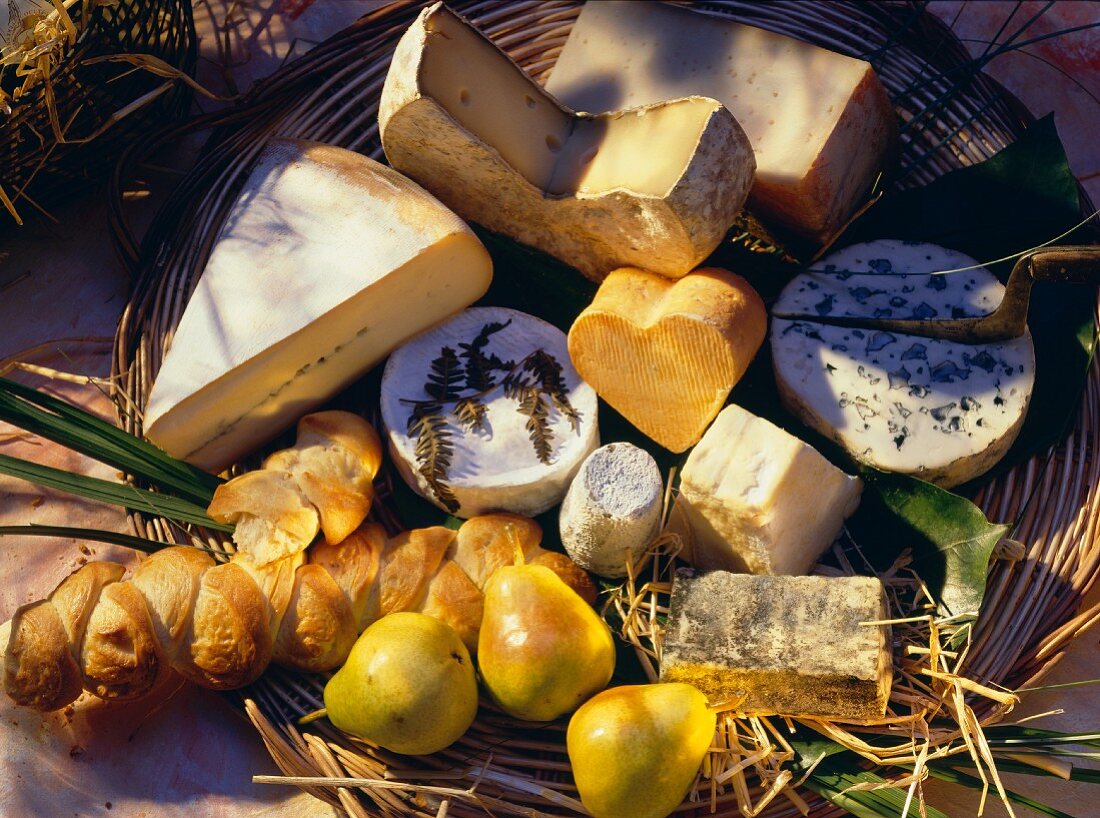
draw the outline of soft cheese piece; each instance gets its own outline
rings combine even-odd
[[[279,139],[267,145],[230,212],[170,345],[144,412],[145,434],[171,454],[217,472],[292,424],[295,419],[355,380],[403,341],[465,307],[484,293],[491,279],[491,258],[469,228],[429,194],[396,172],[359,154],[326,145]]]
[[[726,406],[691,453],[682,470],[679,503],[692,533],[693,558],[695,567],[774,575],[806,573],[840,533],[843,523],[858,507],[863,482],[836,468],[810,445],[737,405]]]
[[[440,416],[452,452],[441,479],[453,493],[457,507],[451,512],[464,518],[496,511],[509,511],[532,517],[560,503],[584,458],[599,445],[596,394],[571,365],[563,332],[539,319],[513,309],[470,308],[447,322],[418,336],[391,354],[383,375],[381,410],[394,463],[409,486],[444,509],[448,506],[424,474],[425,460],[417,455],[420,435],[414,421],[414,402],[432,399],[425,388],[433,371],[432,363],[443,355],[445,347],[458,356],[460,376],[456,382],[462,396],[478,394],[486,410],[481,428],[470,430],[455,414],[455,401],[444,402]],[[548,464],[538,459],[532,439],[529,415],[521,411],[520,401],[505,390],[504,380],[511,371],[532,384],[537,379],[522,364],[540,349],[560,365],[564,392],[577,415],[575,423],[550,401],[543,401],[550,432]],[[476,386],[469,365],[472,349],[501,366],[488,369],[494,387],[485,390]],[[475,343],[486,328],[497,326],[481,345]]]
[[[758,294],[743,278],[720,268],[702,268],[676,281],[632,267],[614,270],[603,282],[591,304],[578,317],[569,332],[569,350],[575,367],[598,394],[646,435],[672,452],[682,452],[697,442],[722,407],[730,391],[744,373],[763,342],[766,332],[766,310]]]
[[[674,579],[660,668],[661,681],[690,683],[702,691],[713,706],[723,702],[736,703],[739,711],[755,714],[807,715],[834,719],[873,720],[884,716],[892,680],[891,637],[889,625],[875,624],[888,618],[885,592],[881,581],[872,577],[775,577],[679,569]]]
[[[680,276],[692,269],[717,246],[743,206],[756,165],[746,136],[732,116],[715,100],[693,97],[601,116],[580,116],[559,104],[502,51],[461,18],[438,3],[424,10],[399,42],[382,93],[379,114],[381,141],[390,164],[418,181],[464,217],[547,252],[598,280],[615,267],[636,264],[669,276]]]
[[[663,484],[659,468],[649,453],[629,443],[615,442],[601,447],[588,456],[570,486],[561,507],[559,522],[562,544],[571,558],[584,568],[605,577],[623,577],[627,575],[627,565],[636,562],[657,533],[661,519]]]
[[[972,345],[902,334],[819,324],[812,317],[884,317],[904,319],[960,318],[988,314],[1000,303],[1005,288],[984,267],[940,275],[927,273],[978,265],[968,256],[933,245],[881,240],[848,247],[818,262],[816,268],[842,273],[803,274],[790,281],[773,308],[777,314],[808,315],[810,319],[773,319],[771,345],[778,387],[785,405],[811,427],[843,446],[854,458],[880,469],[910,474],[948,488],[984,474],[1008,451],[1022,426],[1034,385],[1034,350],[1030,334],[1004,342]]]
[[[728,19],[662,3],[601,1],[586,3],[547,82],[546,89],[575,110],[596,113],[699,94],[719,100],[732,112],[747,134],[756,155],[757,173],[749,205],[761,217],[773,219],[810,238],[824,240],[838,230],[863,200],[893,151],[897,120],[888,96],[869,63]]]

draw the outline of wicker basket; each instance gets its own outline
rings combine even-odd
[[[187,128],[214,128],[213,136],[196,165],[164,205],[139,248],[117,203],[113,218],[117,243],[137,272],[136,289],[118,329],[114,361],[119,390],[120,422],[132,433],[142,432],[136,406],[143,406],[161,362],[165,339],[176,325],[218,229],[251,164],[268,138],[278,135],[328,142],[380,157],[376,118],[380,91],[394,44],[419,10],[417,2],[398,2],[367,16],[260,84],[234,109],[190,123]],[[1100,609],[1078,610],[1100,567],[1100,488],[1100,366],[1093,364],[1074,431],[1048,457],[1038,457],[986,485],[975,499],[993,519],[1020,519],[1017,536],[1026,546],[1026,559],[994,565],[968,665],[968,675],[1012,688],[1035,684],[1057,662],[1074,636],[1100,618]],[[975,69],[957,70],[971,63],[960,42],[919,4],[704,2],[699,8],[872,60],[902,116],[902,161],[896,189],[925,184],[950,170],[987,158],[1019,136],[1028,119],[1016,102]],[[366,778],[411,777],[419,784],[463,789],[477,780],[482,803],[497,815],[575,815],[562,723],[542,727],[519,724],[485,707],[468,735],[448,750],[424,759],[401,758],[370,747],[317,722],[303,734],[294,719],[321,706],[322,677],[301,676],[273,668],[240,698],[276,761],[288,775]],[[579,2],[464,1],[453,4],[538,78],[551,68],[579,11]],[[309,790],[352,815],[437,815],[439,794],[379,788],[366,790],[329,787]],[[170,524],[133,516],[137,533],[166,540],[176,535]],[[485,815],[484,807],[454,800],[449,806],[451,816]],[[143,145],[145,151],[178,137],[184,128],[169,128]],[[842,814],[819,799],[810,801],[814,818]],[[717,799],[719,816],[739,815],[732,796]],[[773,802],[766,816],[797,815],[792,804]],[[709,805],[684,804],[683,813],[710,814]]]
[[[69,9],[80,35],[48,77],[9,103],[10,113],[0,114],[0,186],[21,216],[104,178],[117,162],[123,146],[136,136],[186,114],[191,96],[185,85],[139,70],[127,63],[95,62],[96,58],[120,55],[148,55],[192,75],[196,60],[196,38],[190,0],[120,0],[111,4],[79,3]],[[10,67],[0,74],[0,84],[9,96],[23,82]]]

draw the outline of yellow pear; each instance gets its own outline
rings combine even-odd
[[[476,716],[478,701],[477,681],[468,651],[452,627],[422,613],[402,612],[384,616],[365,630],[355,644],[344,666],[329,680],[324,690],[324,701],[329,720],[340,729],[395,752],[410,755],[430,754],[449,746],[466,732]]]
[[[712,741],[716,725],[716,714],[707,707],[707,698],[695,688],[681,682],[616,687],[602,692],[584,703],[570,719],[567,731],[567,750],[581,801],[594,818],[665,818],[684,800]]]
[[[485,687],[502,709],[519,719],[547,722],[571,711],[607,685],[615,666],[615,646],[610,630],[590,605],[546,566],[521,564],[501,567],[492,574],[485,586],[484,610],[478,645],[478,664]]]

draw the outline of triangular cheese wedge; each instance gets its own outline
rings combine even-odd
[[[358,154],[332,146],[289,140],[273,140],[260,156],[230,212],[168,349],[145,411],[145,434],[170,454],[217,472],[291,425],[296,418],[350,384],[407,339],[469,305],[486,291],[492,276],[489,255],[464,222],[418,186],[391,169]]]

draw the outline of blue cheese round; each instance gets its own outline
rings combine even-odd
[[[777,384],[785,406],[809,426],[841,445],[854,458],[878,469],[909,474],[949,488],[985,473],[1009,450],[1022,425],[1034,386],[1034,351],[1030,334],[1004,342],[974,345],[888,332],[827,325],[814,321],[812,316],[910,319],[959,318],[986,315],[999,305],[1005,288],[985,267],[936,276],[929,272],[977,265],[976,261],[960,253],[929,244],[884,240],[850,246],[821,260],[816,268],[831,272],[803,274],[790,281],[775,304],[775,313],[810,317],[773,320],[770,339]]]
[[[391,456],[401,475],[414,491],[461,518],[503,510],[533,517],[560,503],[586,456],[599,446],[596,393],[575,371],[568,354],[565,333],[538,318],[512,309],[488,307],[469,309],[415,338],[392,353],[384,371],[381,392],[381,410]],[[462,406],[461,400],[473,398],[476,406]]]

